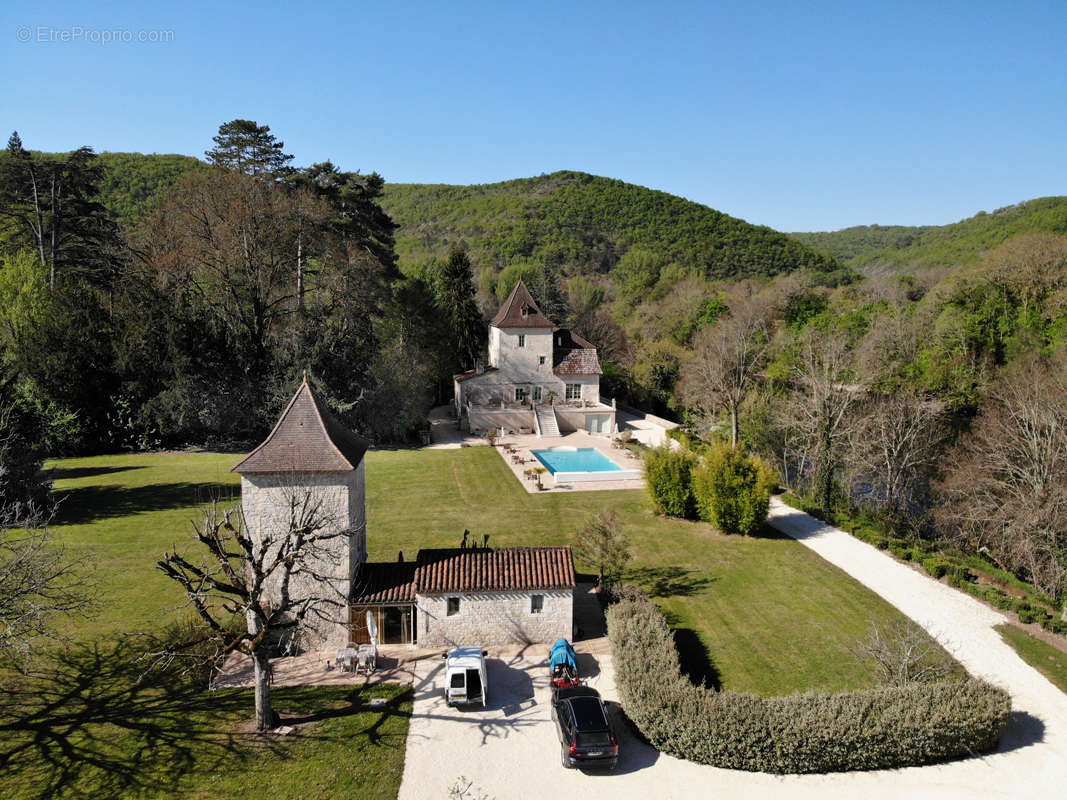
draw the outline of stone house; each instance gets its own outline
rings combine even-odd
[[[568,330],[558,327],[542,313],[524,283],[520,280],[489,324],[488,363],[454,376],[454,401],[457,417],[466,429],[478,433],[494,427],[516,432],[535,432],[542,436],[558,436],[561,432],[583,430],[593,434],[610,435],[615,429],[615,407],[601,402],[599,386],[601,369],[595,345]]]
[[[302,632],[304,649],[319,649],[369,640],[367,614],[375,619],[380,644],[403,643],[425,646],[488,645],[521,642],[548,642],[571,636],[575,579],[572,555],[569,547],[468,547],[420,550],[414,561],[368,563],[365,499],[365,455],[368,445],[334,417],[305,379],[267,439],[232,469],[241,475],[243,512],[248,531],[261,542],[288,532],[294,502],[313,505],[326,530],[337,534],[316,551],[307,571],[296,573],[289,588],[292,598],[324,597],[317,614],[307,616]]]
[[[374,614],[382,643],[417,643],[423,647],[545,642],[572,636],[575,577],[570,547],[464,547],[452,549],[421,549],[414,562],[367,563],[357,578],[358,588],[352,599],[351,624],[355,642],[369,641],[366,622],[367,613]]]

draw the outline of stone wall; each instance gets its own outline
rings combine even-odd
[[[515,643],[551,643],[561,637],[570,639],[573,635],[573,592],[569,590],[542,590],[525,592],[500,592],[473,594],[419,595],[417,599],[417,643],[421,647],[484,646]],[[458,614],[447,616],[447,600],[450,596],[461,599]],[[531,597],[536,594],[543,595],[543,611],[531,614]]]
[[[320,580],[313,575],[297,572],[291,577],[290,594],[295,599],[318,597],[341,602],[336,608],[324,602],[306,617],[302,632],[304,649],[343,646],[347,641],[347,602],[351,588],[351,580],[359,564],[366,560],[365,462],[361,462],[355,471],[340,473],[254,474],[242,476],[242,504],[245,522],[253,537],[285,535],[289,528],[291,498],[301,502],[307,494],[315,508],[313,515],[321,521],[323,531],[344,533],[318,545],[310,564],[311,571],[324,578]],[[271,589],[271,598],[278,598],[277,578]]]

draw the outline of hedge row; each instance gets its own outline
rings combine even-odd
[[[1036,623],[1046,630],[1058,634],[1067,635],[1067,621],[1050,614],[1047,609],[1024,598],[1013,597],[996,586],[967,582],[950,576],[949,581],[951,585],[963,589],[974,596],[1002,610],[1016,612],[1021,623]]]
[[[772,699],[694,686],[681,672],[672,635],[659,608],[646,598],[624,599],[609,608],[607,618],[617,687],[626,713],[643,734],[658,750],[683,759],[725,768],[783,774],[879,769],[925,764],[990,751],[995,747],[1011,710],[1010,698],[1005,691],[977,680],[923,684],[834,694],[800,694]]]

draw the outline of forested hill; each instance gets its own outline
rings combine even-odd
[[[776,275],[803,268],[826,273],[840,268],[836,261],[771,228],[753,225],[700,204],[618,180],[576,172],[558,172],[550,175],[482,185],[386,184],[382,205],[398,225],[397,250],[402,264],[416,264],[432,256],[444,256],[456,244],[466,245],[475,264],[493,268],[524,261],[575,265],[579,271],[608,272],[630,248],[652,251],[664,262],[697,269],[710,279]],[[99,158],[106,171],[101,188],[101,201],[122,222],[128,225],[185,172],[206,167],[204,162],[190,156],[102,152]]]
[[[991,213],[981,212],[957,223],[941,226],[856,226],[833,232],[805,233],[790,233],[793,238],[811,247],[824,252],[857,269],[882,267],[900,270],[939,266],[955,266],[976,261],[981,254],[1020,233],[1039,232],[1067,234],[1067,196],[1039,198],[999,209]]]
[[[673,195],[612,179],[570,171],[485,185],[386,184],[382,205],[398,224],[397,249],[402,263],[415,263],[432,256],[444,256],[453,245],[465,244],[474,262],[494,267],[522,261],[549,261],[607,272],[628,249],[652,250],[665,261],[700,270],[708,278],[734,278],[759,275],[768,276],[805,268],[820,272],[834,271],[840,266],[833,260],[770,228],[752,225],[700,204]]]
[[[104,175],[101,185],[101,197],[105,205],[124,225],[128,225],[145,212],[154,198],[163,193],[184,174],[193,170],[207,168],[205,163],[193,157],[174,154],[151,154],[104,152],[99,155],[99,161],[104,167]]]

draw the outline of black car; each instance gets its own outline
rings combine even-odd
[[[559,688],[556,700],[552,707],[552,715],[561,742],[562,764],[565,768],[583,767],[613,769],[617,766],[619,748],[598,691],[585,686]]]

